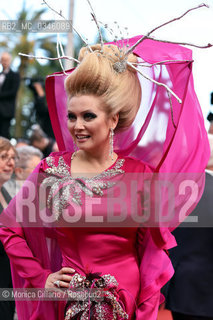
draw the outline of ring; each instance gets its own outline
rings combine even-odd
[[[57,280],[53,282],[55,286],[58,286],[56,287],[60,288],[60,280]]]

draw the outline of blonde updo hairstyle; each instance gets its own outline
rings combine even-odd
[[[88,95],[94,95],[102,98],[104,110],[108,116],[119,114],[119,119],[116,130],[122,130],[128,128],[133,122],[140,104],[141,98],[141,87],[135,70],[127,65],[126,70],[120,73],[114,70],[113,65],[115,62],[119,62],[122,58],[122,52],[114,45],[104,45],[101,53],[101,45],[98,44],[91,47],[93,51],[92,53],[85,47],[80,50],[79,57],[80,64],[78,66],[67,78],[65,82],[65,86],[68,96],[68,102],[73,96]],[[133,54],[128,55],[128,61],[133,63],[137,62],[137,57]]]

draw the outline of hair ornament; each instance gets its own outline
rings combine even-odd
[[[113,69],[118,73],[124,73],[122,72],[126,71],[127,65],[127,60],[125,59],[118,61],[113,64]]]
[[[161,40],[153,37],[150,35],[157,30],[171,23],[181,19],[190,12],[194,10],[199,9],[203,7],[209,8],[208,4],[201,4],[195,7],[189,9],[181,15],[166,22],[154,28],[149,32],[145,35],[140,38],[135,44],[130,47],[128,41],[129,37],[128,33],[128,29],[126,26],[124,29],[127,34],[125,42],[124,37],[120,27],[116,21],[114,21],[114,25],[119,33],[119,37],[115,32],[115,28],[110,28],[108,24],[98,21],[90,0],[86,0],[88,3],[91,10],[92,19],[95,23],[97,27],[99,35],[101,48],[100,49],[98,55],[104,55],[113,62],[112,65],[114,71],[120,74],[126,71],[127,67],[131,68],[138,72],[141,76],[150,81],[156,85],[165,87],[166,91],[169,96],[169,100],[172,110],[171,99],[171,95],[181,103],[181,99],[165,84],[157,81],[153,79],[146,74],[141,70],[140,66],[152,68],[155,65],[160,65],[168,63],[178,62],[178,60],[170,60],[160,61],[154,64],[150,64],[147,62],[137,62],[135,63],[128,60],[129,56],[133,53],[134,49],[146,39],[167,43],[183,45],[186,45],[199,48],[209,48],[213,46],[213,44],[209,43],[202,46],[190,43],[182,42],[178,42],[166,40]],[[113,57],[109,54],[104,53],[104,45],[103,37],[101,31],[100,25],[106,29],[110,34],[114,36],[114,41],[120,54],[116,53],[114,54],[117,59],[113,59]],[[64,55],[62,44],[61,44],[59,39],[57,39],[57,52],[58,56],[57,58],[39,57],[34,55],[30,55],[19,53],[19,55],[25,56],[31,58],[40,59],[55,60],[59,60],[64,74],[66,73],[60,60],[67,59],[73,61],[79,64],[80,61],[72,57]],[[88,43],[79,33],[72,25],[73,29],[86,45],[87,51],[93,53],[92,47]],[[46,0],[43,0],[43,4],[47,5],[50,10],[58,14],[61,18],[65,19],[61,11],[59,12],[57,11],[48,4]],[[110,46],[114,52],[114,47],[107,43],[109,48]]]

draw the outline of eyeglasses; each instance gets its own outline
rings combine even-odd
[[[14,162],[18,159],[17,158],[16,156],[11,156],[11,157],[6,154],[2,154],[4,155],[0,155],[0,160],[4,162],[7,162],[11,160]]]

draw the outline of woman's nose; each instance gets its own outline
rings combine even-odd
[[[7,165],[10,166],[14,166],[15,164],[15,159],[13,157],[9,157],[7,161]]]
[[[83,129],[84,127],[84,123],[83,119],[79,118],[77,118],[75,124],[75,129]]]

